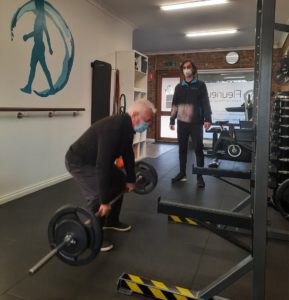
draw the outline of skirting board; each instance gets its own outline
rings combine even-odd
[[[48,179],[30,186],[25,187],[7,194],[1,195],[0,196],[0,205],[19,198],[27,195],[40,190],[47,187],[51,186],[68,179],[72,177],[71,176],[68,172],[61,175],[51,178]]]
[[[153,143],[155,142],[155,139],[151,138],[147,138],[146,141],[146,142]]]

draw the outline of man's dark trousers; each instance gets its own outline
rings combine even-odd
[[[188,143],[189,137],[191,137],[194,151],[196,156],[196,163],[198,167],[204,167],[204,163],[203,142],[203,124],[194,124],[178,121],[177,124],[177,132],[179,147],[180,174],[186,174],[187,155]]]

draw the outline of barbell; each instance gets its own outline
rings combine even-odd
[[[83,208],[70,205],[67,205],[60,208],[55,212],[48,225],[48,238],[49,244],[52,250],[31,268],[29,270],[29,275],[34,275],[35,273],[55,256],[65,263],[74,266],[84,265],[90,263],[99,253],[101,247],[103,236],[102,229],[96,216],[92,213]],[[138,194],[147,194],[153,190],[157,184],[158,180],[158,176],[156,171],[150,164],[143,162],[137,162],[135,166],[136,182],[134,192]],[[112,204],[119,200],[123,193],[121,193],[111,200],[109,204]]]

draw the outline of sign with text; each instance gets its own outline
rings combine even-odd
[[[245,112],[228,112],[225,108],[237,108],[242,106],[247,101],[248,95],[253,93],[253,81],[247,81],[245,82],[222,82],[206,83],[208,91],[212,112],[213,121],[223,120],[227,120],[231,123],[239,123],[239,120],[245,120]]]

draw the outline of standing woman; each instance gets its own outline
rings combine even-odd
[[[211,116],[212,115],[206,84],[196,78],[197,72],[197,68],[191,60],[185,60],[181,65],[180,69],[184,77],[181,83],[176,86],[173,98],[172,105],[170,123],[170,129],[175,131],[175,119],[177,119],[177,135],[179,146],[179,150],[180,172],[172,179],[172,183],[179,181],[187,181],[186,174],[187,152],[189,136],[191,137],[196,157],[196,162],[198,167],[204,167],[203,138],[203,125],[206,129],[210,127],[212,121]],[[197,179],[197,185],[200,189],[205,187],[205,183],[202,176],[198,174]]]

